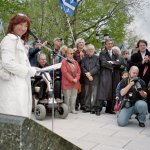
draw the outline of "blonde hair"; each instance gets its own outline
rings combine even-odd
[[[121,53],[120,48],[116,46],[112,47],[113,52],[119,54],[120,56]]]
[[[67,48],[66,53],[66,54],[70,53],[71,50],[73,53],[73,49],[71,48]]]

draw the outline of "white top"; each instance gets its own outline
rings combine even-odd
[[[144,53],[141,53],[142,57],[143,60],[145,57],[146,52],[142,52]]]
[[[13,34],[7,34],[3,39],[1,43],[0,52],[0,59],[2,63],[3,68],[7,70],[12,73],[11,76],[10,80],[7,81],[0,78],[0,113],[5,114],[7,114],[19,116],[30,117],[31,115],[32,101],[31,88],[31,84],[30,77],[34,75],[36,72],[35,68],[31,67],[27,56],[27,51],[25,47],[21,38]]]

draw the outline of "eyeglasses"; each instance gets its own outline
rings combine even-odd
[[[72,55],[74,54],[72,53],[67,53]]]

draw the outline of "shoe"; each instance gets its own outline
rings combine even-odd
[[[139,126],[141,127],[145,127],[145,124],[141,122],[139,122]]]
[[[95,108],[92,108],[90,112],[91,114],[95,114],[96,110]]]
[[[98,116],[100,116],[100,113],[102,109],[98,108],[100,109],[96,109],[95,114]]]
[[[95,114],[95,111],[93,110],[89,113],[94,114]]]
[[[82,106],[81,105],[80,110],[84,110],[85,108],[86,107]]]
[[[135,118],[135,120],[136,118],[139,123],[140,128],[141,127],[145,127],[145,124],[139,121],[138,116],[137,114]]]
[[[98,116],[100,116],[100,111],[97,111],[94,113]]]
[[[82,113],[87,113],[87,111],[86,110],[82,110]]]
[[[86,108],[81,112],[85,113],[90,112],[90,109]]]
[[[70,112],[73,114],[77,114],[78,112],[74,110]]]
[[[78,107],[75,107],[75,110],[78,111],[79,110]]]
[[[107,111],[109,110],[106,110],[105,113],[114,114],[116,114],[116,112],[111,110]]]

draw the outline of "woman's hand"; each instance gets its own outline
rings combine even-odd
[[[77,83],[77,79],[73,79],[72,81],[73,83]]]

